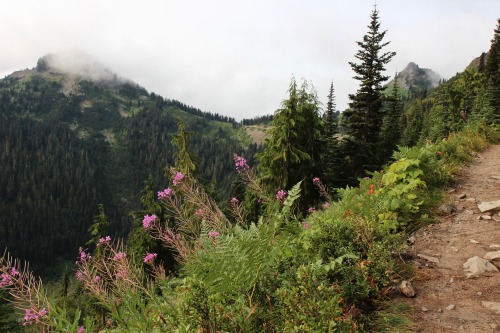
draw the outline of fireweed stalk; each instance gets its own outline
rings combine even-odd
[[[332,198],[326,187],[318,177],[314,177],[312,181],[314,185],[318,188],[319,193],[329,202],[333,201],[332,200]]]
[[[232,227],[231,223],[217,205],[206,193],[200,185],[190,177],[186,176],[170,167],[170,172],[175,183],[173,184],[175,192],[169,188],[158,192],[158,199],[169,216],[175,220],[176,224],[175,228],[169,226],[168,221],[164,223],[157,221],[148,225],[147,229],[151,229],[152,236],[163,241],[166,246],[172,249],[176,252],[176,260],[182,263],[186,262],[201,246],[199,240],[201,234],[202,226],[227,233]]]
[[[234,154],[233,159],[235,162],[235,168],[244,183],[257,195],[264,201],[269,201],[268,195],[263,191],[263,187],[260,185],[256,175],[254,171],[248,166],[247,161],[244,157]]]
[[[232,214],[236,220],[240,225],[244,225],[245,223],[245,216],[240,201],[235,197],[233,197],[230,201],[230,209]]]
[[[101,255],[97,257],[93,257],[81,249],[77,265],[76,278],[81,281],[84,288],[93,296],[104,304],[116,303],[120,299],[115,296],[132,291],[135,293],[149,294],[148,289],[144,286],[145,280],[140,268],[136,267],[124,251],[121,242],[106,242],[101,245],[103,251]]]
[[[5,288],[9,293],[13,300],[12,302],[15,308],[24,313],[24,317],[20,320],[23,326],[38,325],[41,332],[49,332],[50,322],[48,315],[50,308],[50,304],[45,292],[42,287],[42,283],[40,279],[36,279],[30,271],[27,265],[21,270],[19,262],[11,257],[6,253],[3,257],[0,257],[0,288]]]

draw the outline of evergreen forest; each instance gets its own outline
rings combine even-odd
[[[121,78],[98,80],[57,72],[51,66],[51,55],[40,58],[35,68],[16,72],[0,80],[0,247],[0,332],[411,332],[410,311],[391,304],[390,289],[403,279],[412,279],[412,270],[403,259],[408,235],[432,221],[432,211],[461,165],[471,161],[475,153],[500,140],[500,19],[494,23],[490,48],[456,76],[431,86],[423,71],[402,83],[397,73],[391,81],[384,69],[394,56],[376,7],[369,18],[366,34],[357,42],[358,50],[349,64],[359,85],[346,110],[336,110],[334,76],[327,96],[318,96],[312,82],[291,78],[286,95],[274,114],[238,122],[226,116],[203,111],[174,100],[167,99]],[[253,141],[249,134],[256,127],[266,130],[263,144]]]

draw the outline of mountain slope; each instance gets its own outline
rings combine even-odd
[[[80,66],[62,66],[60,57],[52,55],[40,58],[36,68],[13,73],[0,81],[0,171],[2,175],[0,194],[0,248],[8,247],[12,255],[35,262],[41,266],[52,264],[55,257],[73,258],[79,246],[84,246],[89,237],[87,230],[97,212],[97,204],[102,202],[111,221],[110,233],[117,236],[125,236],[131,225],[130,211],[137,209],[144,181],[151,175],[158,189],[166,183],[163,168],[172,164],[174,148],[171,144],[172,135],[176,133],[178,120],[182,120],[192,134],[190,147],[199,158],[199,178],[207,183],[212,182],[217,185],[219,198],[224,201],[228,200],[235,177],[232,171],[232,154],[248,149],[251,156],[257,147],[233,120],[216,114],[206,113],[177,101],[165,99],[129,81],[120,78],[88,58],[79,62]]]

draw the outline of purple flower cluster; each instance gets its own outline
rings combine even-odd
[[[177,172],[172,181],[172,182],[174,186],[178,186],[179,185],[181,181],[185,176],[182,172]]]
[[[79,328],[78,326],[77,333],[85,333],[85,329],[84,326],[80,326]]]
[[[239,200],[235,197],[234,196],[231,200],[231,203],[234,204],[238,204],[239,202]]]
[[[276,199],[282,202],[284,202],[287,196],[287,192],[284,190],[283,189],[279,190],[276,194]]]
[[[89,254],[91,253],[86,253],[83,249],[80,253],[80,260],[81,262],[85,262],[91,259],[93,257]]]
[[[234,157],[236,170],[239,173],[243,173],[244,171],[249,170],[249,167],[245,158],[237,155],[235,155],[235,159]]]
[[[208,233],[209,238],[214,239],[220,235],[221,234],[217,231],[211,231],[210,233],[209,231],[209,235]]]
[[[320,178],[316,177],[314,179],[313,177],[313,181],[312,179],[314,185],[318,186],[322,183],[321,182]]]
[[[148,263],[148,264],[153,262],[156,259],[157,255],[156,253],[148,253],[144,258],[144,263]]]
[[[169,198],[171,198],[174,193],[174,191],[172,189],[168,188],[162,191],[158,191],[158,199]]]
[[[114,257],[113,260],[118,261],[124,259],[126,257],[126,253],[122,252],[118,252]]]
[[[309,207],[308,212],[310,214],[314,213],[316,210],[314,207]]]
[[[45,316],[47,313],[46,309],[42,308],[39,312],[34,311],[36,310],[30,309],[26,309],[23,326],[31,325],[39,322],[39,318]]]
[[[13,283],[11,278],[8,273],[3,273],[1,276],[0,284],[0,288],[2,287],[11,285]]]
[[[105,238],[100,238],[97,244],[97,246],[99,246],[105,243],[107,243],[111,241],[111,240],[110,236],[106,236]]]
[[[203,218],[204,214],[204,210],[202,209],[197,209],[194,214],[196,214],[194,215],[200,218]]]
[[[152,227],[151,225],[156,219],[157,218],[155,214],[150,215],[145,215],[143,219],[142,224],[144,229],[148,229]]]

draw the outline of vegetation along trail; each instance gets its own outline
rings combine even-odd
[[[446,197],[446,203],[439,208],[438,217],[439,223],[422,228],[410,238],[411,249],[416,258],[414,262],[418,270],[415,278],[412,282],[416,293],[415,298],[408,298],[407,302],[413,307],[416,332],[495,332],[500,330],[500,273],[496,270],[500,263],[500,244],[500,207],[488,210],[487,203],[500,201],[500,145],[495,145],[480,154],[472,165],[463,168]],[[467,262],[472,265],[463,265]]]

